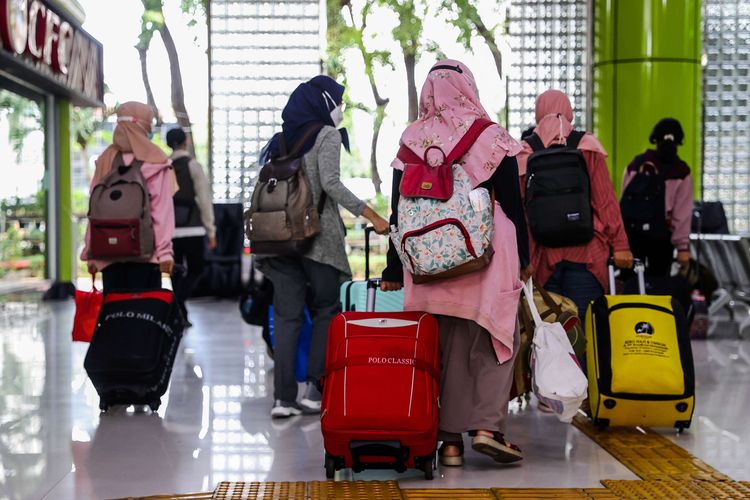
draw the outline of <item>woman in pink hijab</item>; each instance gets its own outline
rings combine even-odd
[[[483,187],[495,193],[493,248],[495,252],[489,265],[482,270],[454,278],[416,285],[404,270],[391,241],[387,268],[383,274],[382,290],[405,289],[405,309],[431,312],[438,317],[441,350],[440,417],[439,439],[443,442],[439,452],[441,464],[449,466],[463,466],[463,433],[470,433],[474,450],[489,456],[499,463],[511,463],[522,459],[521,449],[504,438],[504,425],[513,370],[513,362],[519,342],[516,324],[516,316],[521,287],[521,269],[528,266],[528,237],[517,177],[518,171],[515,157],[522,148],[500,125],[492,125],[482,133],[458,163],[470,177],[474,188]],[[443,60],[433,66],[423,86],[420,102],[420,118],[404,131],[400,142],[421,158],[431,146],[436,146],[449,153],[477,119],[489,119],[480,102],[474,76],[464,64],[454,60]],[[391,225],[398,225],[399,187],[405,165],[397,158],[392,164],[394,169]]]
[[[607,153],[594,135],[587,132],[580,140],[578,147],[582,152],[589,173],[594,224],[594,238],[586,244],[557,248],[543,247],[531,239],[531,261],[534,268],[534,279],[548,290],[571,298],[576,304],[582,317],[591,301],[604,294],[608,281],[607,263],[610,256],[614,256],[615,264],[622,268],[631,268],[633,262],[614,189],[610,179],[606,161]],[[557,144],[565,144],[569,135],[573,130],[573,110],[568,96],[559,90],[549,90],[538,96],[536,103],[536,126],[533,132],[541,141],[545,148]],[[526,163],[533,151],[526,138],[518,158],[522,191],[525,185]]]
[[[152,130],[153,112],[148,105],[137,102],[126,102],[117,109],[117,124],[113,136],[113,143],[97,158],[95,172],[91,185],[91,190],[109,173],[118,154],[122,152],[123,164],[128,165],[137,160],[142,161],[141,171],[146,181],[149,196],[154,235],[155,249],[148,263],[106,261],[89,259],[90,234],[87,226],[85,245],[80,258],[88,263],[89,271],[93,274],[102,271],[104,292],[116,289],[159,288],[161,284],[161,273],[171,274],[173,266],[172,236],[174,229],[174,216],[172,196],[177,189],[176,179],[168,156],[149,139]]]

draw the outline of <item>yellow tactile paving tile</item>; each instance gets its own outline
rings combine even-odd
[[[730,478],[698,459],[663,436],[648,429],[624,428],[610,428],[600,431],[586,418],[579,415],[573,421],[574,425],[633,472],[643,479],[674,479],[685,480],[690,479],[726,481]]]
[[[495,500],[496,498],[489,489],[401,489],[402,497],[406,500],[473,500]]]
[[[307,493],[307,484],[303,482],[223,482],[218,485],[212,496],[212,500],[305,500],[308,498]]]
[[[396,481],[327,481],[323,482],[308,482],[308,500],[352,500],[356,499],[371,500],[402,500],[401,491]]]
[[[177,499],[182,500],[212,500],[213,496],[213,492],[202,492],[198,493],[181,494],[165,495],[159,495],[144,497],[130,497],[118,499],[119,500],[173,500]]]
[[[530,489],[494,489],[492,490],[498,500],[526,500],[537,499],[541,500],[552,499],[572,500],[576,499],[597,500],[616,500],[620,498],[603,488],[587,489],[576,489],[532,488]]]
[[[311,482],[234,482],[221,482],[213,494],[211,500],[352,500],[356,499],[371,500],[403,500],[397,481],[344,481],[336,482],[330,481],[322,482],[315,481]]]
[[[608,490],[618,495],[622,498],[635,499],[673,499],[677,500],[708,499],[745,499],[750,498],[750,483],[730,481],[711,481],[689,480],[685,481],[669,480],[625,481],[618,481],[604,480],[602,482]]]

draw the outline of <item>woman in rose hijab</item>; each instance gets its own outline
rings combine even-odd
[[[463,433],[470,433],[474,450],[489,456],[499,463],[511,463],[522,459],[521,449],[504,438],[504,425],[513,370],[513,362],[519,341],[516,325],[516,316],[521,287],[521,269],[528,265],[528,237],[517,177],[518,171],[515,157],[522,148],[500,125],[492,125],[484,131],[460,161],[475,188],[483,187],[494,192],[495,198],[493,247],[495,251],[489,266],[471,274],[415,286],[410,275],[403,272],[402,265],[391,242],[387,268],[383,274],[382,290],[405,289],[405,309],[426,311],[438,316],[441,349],[440,418],[440,463],[449,466],[463,466]],[[443,151],[450,152],[476,119],[489,119],[480,102],[474,76],[463,63],[451,60],[437,62],[428,75],[421,94],[419,119],[408,127],[401,137],[401,143],[421,158],[430,146],[438,145]],[[405,165],[397,159],[391,164],[394,169],[391,224],[396,226],[398,219],[399,187]]]
[[[614,256],[615,264],[621,268],[631,268],[633,262],[614,189],[609,176],[606,160],[607,153],[593,134],[587,132],[579,142],[578,149],[582,151],[588,170],[591,186],[591,203],[594,221],[594,238],[586,244],[557,248],[542,247],[531,240],[531,261],[534,268],[534,279],[548,290],[568,297],[574,301],[582,318],[591,301],[604,294],[608,281],[607,263],[610,255]],[[538,96],[536,103],[536,125],[534,132],[546,148],[556,144],[565,144],[568,136],[573,130],[573,110],[568,96],[559,90],[549,90]],[[524,187],[527,159],[534,152],[526,139],[523,143],[523,149],[518,157],[522,191]]]
[[[146,181],[149,196],[154,235],[155,249],[149,261],[144,263],[95,260],[89,259],[90,234],[87,227],[85,245],[80,259],[88,262],[89,271],[93,274],[101,270],[103,277],[103,287],[105,292],[117,289],[157,288],[161,286],[161,273],[171,274],[173,266],[172,236],[174,229],[174,216],[172,196],[177,190],[176,179],[168,156],[150,140],[154,115],[150,107],[138,102],[126,102],[117,109],[117,123],[113,136],[113,143],[97,158],[95,172],[91,185],[92,190],[97,183],[108,174],[118,153],[122,153],[124,164],[128,165],[135,160],[142,161],[141,171]]]

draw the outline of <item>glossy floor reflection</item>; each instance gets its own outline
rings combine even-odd
[[[0,299],[0,484],[0,499],[98,499],[166,493],[211,491],[219,481],[282,481],[323,480],[322,439],[318,420],[314,416],[273,423],[269,417],[272,363],[267,357],[259,331],[241,322],[235,302],[197,301],[192,304],[194,326],[185,337],[175,365],[171,387],[157,416],[125,411],[100,416],[97,396],[82,367],[87,345],[70,343],[73,303],[42,305],[36,296]],[[358,474],[339,472],[339,479],[399,479],[404,487],[597,487],[600,479],[635,479],[634,475],[573,427],[528,407],[513,409],[507,434],[525,450],[524,465],[502,468],[468,450],[466,467],[439,471],[437,479],[427,483],[417,471],[401,475],[383,471]],[[750,404],[750,354],[747,341],[723,340],[694,344],[698,377],[698,406],[693,430],[673,439],[710,464],[737,479],[750,480],[749,431],[745,423]]]

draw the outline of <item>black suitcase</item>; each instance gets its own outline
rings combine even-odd
[[[97,326],[84,362],[84,366],[100,397],[100,408],[103,412],[113,405],[148,405],[154,412],[158,409],[169,382],[172,368],[184,327],[184,322],[172,291],[165,289],[114,292],[105,295]]]

